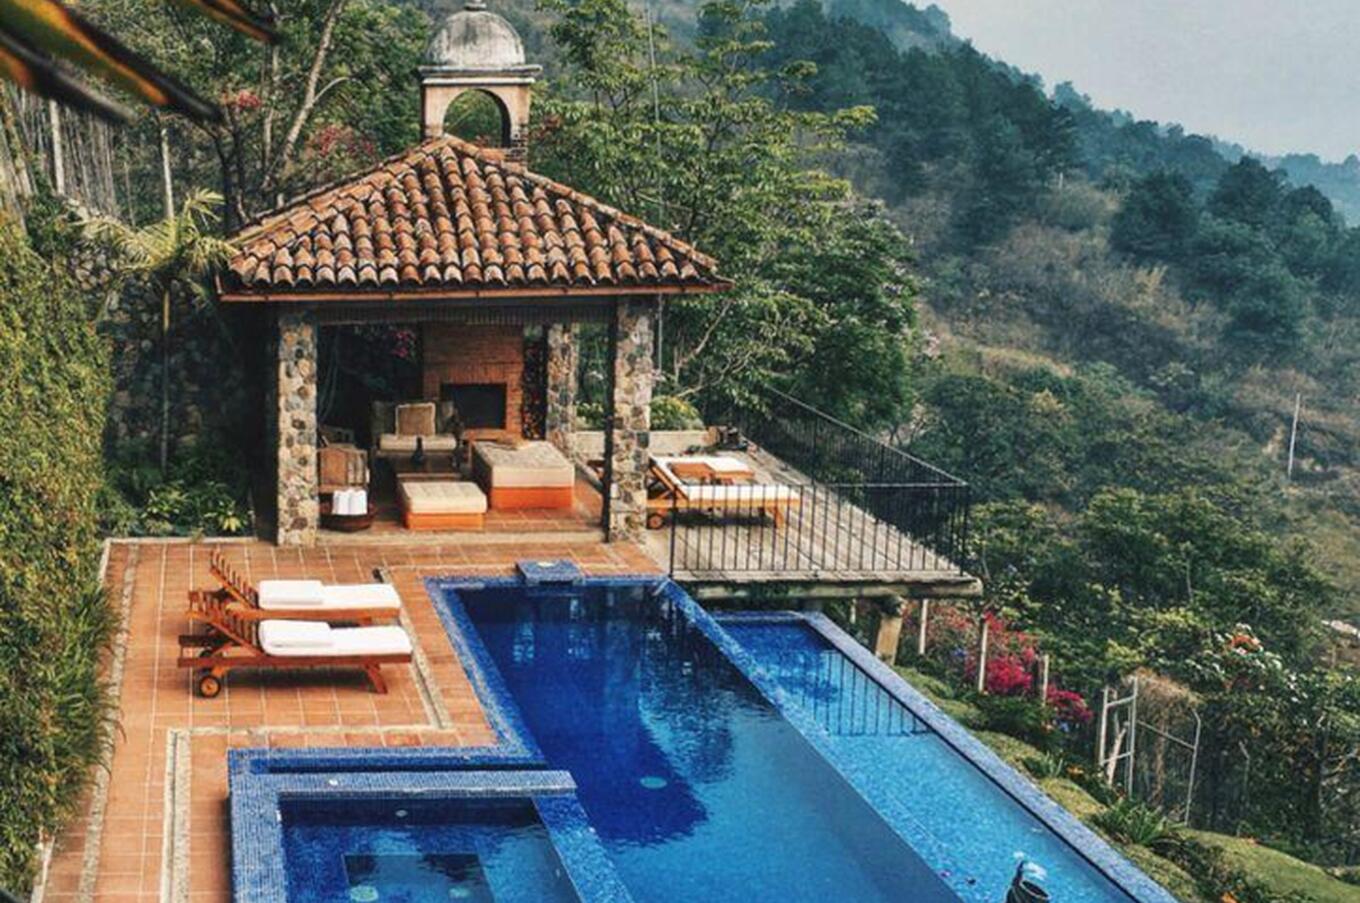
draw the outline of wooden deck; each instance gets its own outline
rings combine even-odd
[[[754,492],[745,510],[679,512],[674,534],[670,524],[648,532],[646,546],[650,555],[665,569],[674,561],[673,576],[701,599],[739,598],[778,590],[807,598],[888,596],[931,597],[977,596],[982,588],[979,580],[835,489],[817,484],[782,460],[757,449],[726,453],[746,461],[756,473],[756,483],[799,487],[800,504],[786,512],[780,524],[761,510],[759,491]],[[920,504],[920,498],[901,488],[885,487],[867,490],[878,493],[879,505]]]

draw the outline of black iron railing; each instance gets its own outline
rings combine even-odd
[[[672,500],[669,520],[671,573],[696,575],[757,572],[803,574],[927,571],[960,573],[966,561],[970,502],[969,484],[921,460],[782,393],[775,392],[761,411],[731,411],[709,416],[708,422],[735,426],[740,441],[753,444],[752,452],[769,473],[746,485],[689,487]]]

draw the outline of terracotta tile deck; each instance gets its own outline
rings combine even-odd
[[[109,773],[101,773],[87,816],[75,821],[57,843],[44,899],[50,903],[152,901],[227,902],[230,896],[229,839],[226,800],[226,749],[245,746],[369,746],[486,744],[494,738],[422,583],[426,575],[511,574],[514,562],[524,558],[572,558],[590,575],[656,572],[656,565],[638,546],[553,540],[548,535],[539,540],[485,542],[474,537],[395,544],[324,546],[306,550],[282,549],[261,542],[229,543],[219,546],[252,579],[311,576],[330,582],[367,582],[379,569],[398,588],[418,654],[415,665],[384,668],[389,694],[372,694],[359,671],[232,672],[220,697],[208,701],[193,694],[190,671],[176,668],[177,635],[187,629],[183,604],[188,589],[213,585],[206,566],[212,545],[180,542],[114,543],[105,580],[112,601],[126,610],[126,638],[110,664],[110,678],[121,683],[119,724]]]

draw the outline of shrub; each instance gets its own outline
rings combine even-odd
[[[657,396],[652,399],[650,407],[651,429],[656,430],[683,430],[702,429],[704,425],[702,418],[694,405],[684,399],[673,396]]]
[[[176,452],[167,475],[154,465],[154,452],[144,443],[130,443],[118,449],[110,466],[109,481],[114,490],[100,495],[100,524],[107,535],[157,535],[190,534],[235,535],[247,532],[251,526],[246,500],[250,481],[239,456],[230,453],[226,442],[202,442]]]
[[[107,695],[98,678],[98,661],[112,631],[113,618],[97,584],[98,543],[96,501],[102,484],[101,441],[105,404],[109,389],[106,351],[93,329],[93,319],[67,281],[32,250],[22,232],[12,224],[0,223],[0,425],[0,601],[0,885],[20,889],[28,884],[37,840],[56,830],[74,810],[107,736]]]
[[[1061,753],[1053,753],[1049,752],[1023,759],[1024,766],[1036,779],[1053,779],[1066,777],[1070,766],[1066,756]]]
[[[984,695],[977,698],[977,705],[983,714],[987,729],[1016,737],[1042,748],[1048,747],[1053,741],[1051,713],[1045,705],[1024,697]]]
[[[1160,848],[1176,840],[1178,836],[1175,827],[1160,811],[1129,799],[1121,799],[1092,819],[1095,824],[1111,836],[1123,842],[1151,848]]]
[[[1063,689],[1051,685],[1048,690],[1046,701],[1060,730],[1073,731],[1091,722],[1093,714],[1082,696],[1077,692]]]

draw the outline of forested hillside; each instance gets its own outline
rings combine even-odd
[[[856,134],[856,149],[827,162],[888,202],[894,218],[914,243],[928,327],[943,341],[945,366],[918,382],[925,413],[905,426],[918,446],[974,480],[988,499],[1023,499],[1075,511],[1104,486],[1230,485],[1251,495],[1259,523],[1282,536],[1308,536],[1322,545],[1319,562],[1343,587],[1335,608],[1354,612],[1357,421],[1354,343],[1360,288],[1353,275],[1360,239],[1320,191],[1296,186],[1249,157],[1230,165],[1208,139],[1129,121],[1094,109],[1068,86],[1049,101],[1037,86],[964,46],[901,53],[875,28],[826,17],[816,4],[802,3],[768,15],[774,61],[813,60],[818,72],[786,99],[795,107],[824,110],[859,102],[877,110],[876,124]],[[1295,398],[1303,400],[1293,480],[1285,480]],[[988,422],[1010,435],[993,443],[947,439],[978,436],[961,424]],[[1008,454],[1028,436],[1035,454]]]

